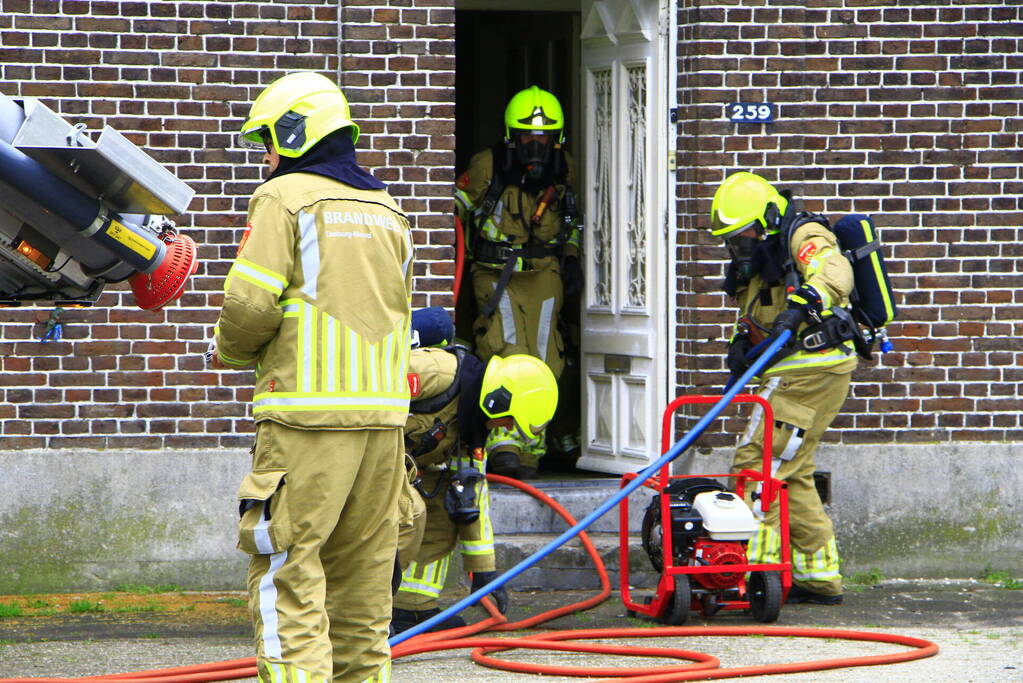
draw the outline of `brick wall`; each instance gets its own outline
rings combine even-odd
[[[262,177],[259,154],[239,150],[233,140],[253,98],[268,83],[289,71],[308,68],[338,78],[362,127],[358,159],[386,183],[413,222],[418,248],[416,306],[450,303],[451,267],[450,190],[453,179],[453,0],[412,0],[269,2],[149,2],[2,0],[0,10],[0,91],[11,97],[34,96],[73,123],[84,122],[93,133],[108,123],[144,149],[197,191],[188,213],[174,219],[199,244],[200,268],[182,300],[159,314],[135,309],[123,284],[108,287],[95,308],[64,312],[63,342],[38,343],[51,310],[39,308],[0,309],[0,450],[41,447],[134,448],[242,446],[250,443],[251,374],[206,371],[199,358],[220,304],[220,290],[244,222],[247,199]]]
[[[681,220],[679,284],[682,304],[677,320],[681,340],[677,375],[680,386],[720,386],[725,374],[721,350],[734,315],[719,289],[726,252],[706,232],[711,197],[718,183],[731,171],[754,170],[803,198],[805,208],[835,216],[850,212],[873,213],[882,236],[902,315],[889,329],[897,350],[857,369],[851,394],[829,438],[847,443],[982,441],[1023,440],[1019,333],[1023,332],[1023,281],[1018,258],[1023,250],[1023,151],[1023,6],[1016,2],[821,0],[817,2],[708,1],[679,0],[680,185],[677,205]],[[776,103],[776,123],[736,125],[725,121],[724,104],[735,101]]]
[[[804,198],[807,208],[830,213],[871,212],[882,230],[903,315],[891,328],[897,351],[857,371],[851,396],[831,438],[851,443],[1021,439],[1018,361],[1022,308],[1018,303],[1023,180],[1020,176],[1023,11],[1017,2],[899,1],[883,9],[870,0],[754,1],[679,0],[679,235],[678,386],[712,388],[724,379],[721,344],[733,316],[718,290],[725,253],[703,230],[713,190],[729,171],[753,168]],[[188,295],[164,313],[141,313],[127,299],[124,286],[110,286],[95,309],[66,312],[63,342],[40,344],[49,309],[0,310],[0,447],[210,447],[248,444],[250,375],[205,371],[198,359],[219,304],[218,294],[240,233],[247,198],[261,177],[258,155],[236,149],[233,136],[258,90],[290,69],[313,69],[339,78],[362,129],[359,160],[387,183],[413,221],[417,246],[415,305],[450,304],[451,266],[450,194],[454,161],[454,0],[363,0],[287,2],[150,2],[1,0],[0,10],[0,90],[10,96],[38,96],[55,111],[96,131],[106,123],[121,131],[198,191],[189,212],[176,220],[200,245],[201,266]],[[778,104],[776,124],[739,127],[723,120],[723,104],[737,99]]]
[[[352,105],[352,114],[371,141],[359,145],[368,151],[359,158],[365,166],[372,168],[414,220],[416,250],[414,307],[453,304],[451,293],[454,273],[453,244],[454,125],[455,107],[454,0],[343,0],[341,84]]]

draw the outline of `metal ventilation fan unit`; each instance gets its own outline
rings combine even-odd
[[[113,128],[104,127],[97,141],[92,140],[81,125],[69,124],[35,98],[15,100],[0,93],[0,305],[17,305],[25,302],[92,303],[107,283],[130,280],[139,307],[157,310],[180,296],[197,267],[195,243],[177,232],[167,216],[185,213],[195,192]]]

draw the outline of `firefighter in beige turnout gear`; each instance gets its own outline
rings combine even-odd
[[[742,172],[729,176],[716,192],[712,206],[712,233],[726,240],[732,257],[723,289],[739,306],[739,317],[729,349],[729,367],[734,377],[744,373],[751,361],[746,354],[767,336],[788,328],[796,341],[831,323],[836,307],[846,306],[854,283],[851,268],[831,230],[807,217],[797,223],[791,199],[755,174]],[[760,469],[765,428],[772,428],[773,474],[788,484],[793,572],[793,585],[788,601],[838,605],[842,599],[840,560],[832,525],[814,485],[815,451],[823,435],[840,410],[848,392],[851,375],[857,364],[852,341],[837,339],[833,345],[809,351],[795,343],[786,347],[760,376],[756,392],[770,402],[774,415],[774,425],[765,425],[761,408],[756,406],[734,456],[732,471]],[[750,562],[767,563],[780,561],[780,536],[778,532],[778,505],[773,505],[749,545]],[[784,286],[785,268],[798,270],[798,289]],[[792,235],[789,244],[783,243],[783,235]],[[748,500],[759,514],[759,503]]]
[[[418,549],[413,538],[399,546],[404,573],[394,604],[392,628],[397,634],[439,613],[437,602],[446,580],[451,556],[457,542],[464,569],[471,574],[473,591],[495,579],[494,530],[491,522],[484,445],[488,428],[499,426],[516,430],[526,426],[533,435],[551,419],[557,404],[557,383],[549,368],[533,356],[492,357],[485,367],[462,347],[413,349],[410,364],[411,411],[405,429],[405,445],[421,477],[411,495],[425,499],[426,513],[415,525],[425,528]],[[457,614],[430,629],[442,630],[466,625]],[[507,609],[507,595],[502,588],[491,594],[502,613]]]
[[[535,86],[516,94],[505,109],[505,141],[473,156],[466,171],[458,178],[455,196],[456,209],[467,232],[467,243],[477,315],[473,328],[476,353],[484,362],[494,355],[530,354],[546,362],[558,378],[565,367],[565,342],[558,324],[565,298],[578,292],[583,280],[579,257],[581,230],[573,192],[573,165],[563,146],[564,115],[556,96]],[[488,440],[486,448],[493,472],[520,478],[532,478],[546,450],[545,433],[526,439],[513,430],[496,430]]]
[[[224,303],[216,328],[216,365],[234,368],[257,367],[253,414],[257,429],[251,470],[240,486],[239,548],[250,555],[248,576],[249,604],[255,630],[258,677],[264,683],[389,682],[390,656],[387,639],[397,529],[398,497],[404,472],[402,434],[410,398],[406,378],[413,254],[408,222],[380,182],[356,164],[353,151],[359,128],[350,120],[344,95],[331,80],[307,71],[271,83],[256,100],[241,132],[246,141],[265,147],[269,176],[250,198],[247,231],[225,283]]]

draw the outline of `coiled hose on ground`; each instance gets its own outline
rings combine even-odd
[[[606,600],[612,590],[606,568],[584,530],[665,465],[686,450],[739,392],[789,339],[789,331],[779,336],[694,427],[664,455],[579,522],[549,496],[523,482],[488,473],[490,481],[520,488],[553,508],[572,527],[548,545],[475,592],[423,623],[390,639],[393,660],[432,651],[472,648],[471,658],[480,665],[515,672],[568,676],[613,677],[600,683],[627,681],[631,683],[658,683],[799,672],[903,662],[935,655],[939,647],[930,641],[898,635],[833,629],[771,627],[681,627],[592,629],[544,632],[516,638],[480,637],[482,632],[505,632],[531,628],[564,615],[588,609]],[[483,603],[490,616],[478,623],[446,631],[426,633],[429,628],[482,599],[578,535],[600,576],[601,590],[595,597],[515,622],[508,622],[487,598]],[[720,669],[718,658],[704,653],[672,648],[578,642],[573,641],[600,639],[620,639],[630,643],[640,638],[657,637],[691,638],[701,636],[754,636],[847,639],[903,645],[913,649],[890,654]],[[255,658],[148,671],[81,678],[0,678],[0,683],[71,683],[77,681],[117,681],[121,683],[198,683],[256,677]],[[516,649],[532,649],[625,656],[653,656],[680,659],[689,663],[667,666],[618,668],[598,667],[572,667],[507,661],[492,657],[491,653]]]

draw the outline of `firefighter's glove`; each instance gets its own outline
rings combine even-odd
[[[807,318],[807,313],[800,307],[790,307],[778,314],[774,320],[770,333],[770,337],[775,339],[780,335],[782,331],[787,330],[791,332],[790,344],[795,338],[796,332],[800,326]]]
[[[821,295],[812,285],[805,284],[787,296],[787,300],[789,308],[797,308],[803,311],[807,318],[812,319],[819,322],[822,312],[825,307],[823,299]]]
[[[573,255],[564,256],[561,266],[561,274],[564,290],[564,297],[569,298],[576,295],[581,292],[583,284],[583,270],[579,258]]]
[[[730,372],[733,377],[740,377],[750,367],[751,363],[746,357],[752,348],[752,344],[747,336],[743,335],[735,338],[730,344],[728,348],[727,361],[727,366]]]
[[[471,591],[474,592],[480,589],[498,577],[498,572],[494,571],[487,571],[485,572],[475,572],[471,574],[472,581],[471,586]],[[508,594],[504,587],[501,587],[496,589],[489,594],[498,610],[503,614],[507,614],[508,602]]]

